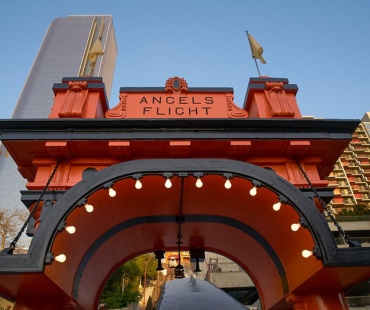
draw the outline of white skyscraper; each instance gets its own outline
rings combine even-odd
[[[52,89],[53,83],[60,83],[63,77],[94,76],[102,77],[105,84],[108,99],[111,90],[117,54],[117,49],[112,17],[107,15],[99,16],[70,16],[55,19],[49,26],[14,110],[12,118],[22,119],[37,118],[47,118],[54,103],[54,95]],[[4,147],[0,143],[0,208],[7,209],[22,206],[20,191],[25,189],[26,180],[20,175],[14,162]]]

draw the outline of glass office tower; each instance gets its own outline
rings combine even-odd
[[[51,110],[54,101],[53,84],[61,82],[63,77],[90,76],[97,76],[102,77],[105,84],[108,99],[111,89],[117,53],[117,49],[112,17],[107,15],[99,16],[70,16],[55,19],[50,25],[44,38],[14,110],[12,119],[47,118]],[[25,189],[26,180],[20,175],[14,162],[0,143],[0,209],[10,209],[16,207],[22,207],[20,191]],[[94,47],[100,47],[100,51],[94,60],[89,54]]]
[[[58,18],[51,23],[42,43],[11,118],[47,118],[51,110],[53,104],[54,96],[52,89],[53,83],[57,83],[61,82],[63,77],[90,76],[97,76],[102,77],[105,84],[108,97],[110,93],[116,59],[117,50],[113,25],[111,16],[70,16],[62,18]],[[94,66],[93,71],[88,55],[95,43],[99,38],[104,54],[98,57]]]

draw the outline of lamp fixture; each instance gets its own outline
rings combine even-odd
[[[180,279],[185,277],[184,270],[184,266],[183,266],[179,263],[175,268],[175,277],[176,279]]]
[[[74,234],[76,231],[76,227],[74,226],[67,226],[65,221],[61,221],[58,226],[57,230],[59,231],[57,232],[60,232],[64,230],[68,232],[70,234]]]
[[[109,188],[109,196],[113,198],[114,197],[116,196],[116,192],[113,188]]]
[[[74,234],[76,231],[76,227],[74,226],[66,226],[65,229],[69,234]]]
[[[273,207],[272,207],[274,211],[279,211],[281,207],[281,202],[279,201],[277,202],[274,204],[273,203]]]
[[[203,174],[201,173],[194,173],[194,177],[198,178],[197,179],[195,184],[197,188],[202,188],[203,184],[202,179],[201,181],[201,177],[203,177]]]
[[[295,232],[298,231],[301,226],[301,224],[299,223],[293,223],[291,226],[291,230]]]
[[[155,256],[155,260],[156,258],[158,262],[158,265],[156,269],[157,271],[161,271],[165,269],[162,266],[161,260],[165,257],[164,256],[165,251],[162,250],[158,250],[154,252]]]
[[[63,263],[65,262],[67,258],[65,254],[61,254],[59,255],[58,255],[54,257],[54,260],[58,262]]]
[[[92,205],[86,203],[84,206],[87,212],[89,213],[93,212],[94,208]]]
[[[307,258],[313,255],[314,254],[313,251],[307,250],[303,250],[302,252],[302,256],[305,258]]]
[[[170,188],[172,187],[172,183],[170,179],[168,178],[165,183],[165,187],[169,189]]]
[[[190,262],[193,263],[195,262],[195,269],[192,271],[196,272],[200,272],[202,271],[199,267],[199,263],[202,262],[204,262],[205,258],[205,253],[204,249],[197,248],[195,249],[191,249],[190,252]]]
[[[302,217],[299,222],[300,223],[293,223],[291,226],[291,230],[295,232],[296,231],[298,231],[300,227],[308,228],[308,224]]]
[[[259,186],[260,188],[262,184],[261,183],[261,182],[254,180],[252,182],[253,186],[251,190],[249,192],[250,195],[254,197],[255,196],[257,195],[257,189]]]
[[[112,196],[112,198],[116,196],[117,193],[116,192],[113,188],[113,182],[109,182],[105,184],[104,184],[103,188],[108,189],[108,193],[111,198]]]
[[[196,267],[194,271],[195,272],[201,272],[202,271],[199,266],[199,258],[196,258]]]
[[[182,236],[180,232],[177,236],[178,237],[178,241],[176,242],[178,246],[178,264],[175,268],[175,278],[180,279],[185,277],[184,267],[185,266],[181,265],[181,245],[182,243],[181,238]],[[181,222],[179,225],[179,231],[181,231]]]
[[[232,187],[232,183],[231,183],[230,179],[233,178],[233,175],[229,173],[226,173],[222,175],[226,178],[225,184],[224,182],[224,186],[226,189],[230,189]]]
[[[135,183],[135,188],[137,189],[141,189],[142,188],[142,184],[140,180],[141,179],[137,179]]]
[[[52,252],[48,252],[45,259],[45,264],[50,264],[54,261],[56,261],[60,263],[64,263],[65,262],[67,258],[65,254],[60,254],[56,256],[54,256]]]
[[[134,174],[132,178],[137,181],[135,183],[135,188],[137,189],[141,189],[143,185],[142,184],[140,180],[141,177],[142,179],[142,175],[140,174]]]
[[[274,203],[272,207],[274,211],[279,211],[282,205],[283,204],[287,204],[287,202],[288,202],[286,198],[282,196],[279,196],[279,201],[275,203]]]
[[[49,265],[53,262],[55,261],[60,263],[64,263],[67,259],[67,256],[64,254],[60,254],[56,256],[51,252],[48,252],[46,255],[45,260],[45,264]]]
[[[303,258],[308,258],[312,256],[314,256],[319,259],[322,258],[322,253],[319,247],[316,246],[311,250],[304,249],[301,254]]]
[[[168,189],[172,187],[172,183],[170,179],[172,177],[172,173],[164,173],[163,175],[166,179],[165,183],[165,187]]]
[[[181,240],[182,236],[181,231],[181,226],[184,222],[185,220],[184,216],[182,212],[183,197],[184,183],[184,178],[182,178],[181,181],[181,191],[179,209],[179,213],[176,217],[176,221],[178,224],[177,242],[176,243],[178,247],[178,264],[175,268],[175,278],[179,279],[185,277],[184,270],[184,266],[181,265],[181,246],[182,242]]]
[[[193,264],[195,261],[195,269],[192,271],[196,272],[200,272],[202,271],[199,267],[199,263],[202,262],[204,262],[205,258],[205,250],[201,248],[197,248],[195,249],[191,249],[190,252],[190,260]]]

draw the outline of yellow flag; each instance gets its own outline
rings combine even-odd
[[[266,64],[266,62],[262,56],[263,52],[263,49],[255,39],[247,32],[248,38],[249,41],[252,54],[252,56],[254,59],[258,59],[262,62],[260,63]]]

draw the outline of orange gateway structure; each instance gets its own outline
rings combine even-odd
[[[119,104],[109,110],[102,80],[98,78],[66,78],[59,84],[54,84],[55,102],[49,119],[5,120],[0,122],[1,139],[18,166],[21,174],[28,180],[27,191],[22,192],[22,200],[33,215],[26,232],[34,237],[27,254],[11,254],[16,241],[0,255],[0,294],[15,301],[15,309],[96,309],[104,284],[117,267],[141,253],[155,252],[158,259],[167,251],[189,250],[193,260],[202,257],[203,251],[212,251],[228,257],[240,265],[251,277],[257,289],[264,309],[348,309],[344,293],[370,277],[370,250],[355,243],[340,229],[349,246],[338,248],[325,218],[331,215],[324,204],[333,197],[325,179],[350,140],[359,120],[333,120],[303,119],[296,102],[297,86],[288,83],[287,79],[263,77],[251,78],[243,109],[233,104],[233,90],[229,88],[190,88],[183,78],[174,77],[167,81],[164,88],[120,88]],[[180,265],[178,275],[183,276]]]

